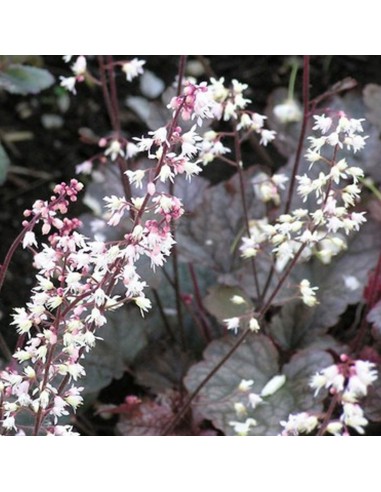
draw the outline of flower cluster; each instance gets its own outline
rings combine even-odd
[[[76,82],[84,82],[87,69],[87,62],[85,57],[81,55],[77,57],[76,61],[72,64],[71,69],[73,75],[69,77],[65,77],[61,76],[60,81],[61,86],[76,95]],[[72,55],[64,55],[64,61],[68,63],[71,61]]]
[[[349,435],[352,428],[359,434],[364,434],[364,427],[368,422],[358,401],[367,395],[369,386],[378,378],[374,363],[362,360],[354,360],[343,354],[339,363],[329,366],[316,374],[311,378],[310,387],[315,390],[315,396],[323,389],[327,389],[334,400],[335,408],[330,414],[322,414],[316,415],[303,412],[289,416],[288,420],[280,423],[284,428],[282,435],[291,435],[308,434],[314,432],[321,434],[327,433],[335,435]]]
[[[75,411],[82,402],[82,388],[77,382],[84,375],[83,358],[95,345],[98,331],[107,323],[106,313],[126,303],[134,303],[144,315],[151,307],[151,301],[144,295],[147,285],[138,272],[137,262],[143,255],[149,258],[153,269],[163,265],[174,243],[171,231],[172,223],[185,213],[180,199],[157,189],[157,183],[171,181],[179,174],[184,174],[189,179],[201,170],[193,160],[202,139],[196,132],[196,126],[184,132],[178,120],[184,108],[188,110],[187,116],[201,119],[209,116],[196,89],[191,95],[187,86],[170,124],[138,140],[137,150],[147,152],[153,165],[145,171],[127,171],[126,174],[131,184],[146,191],[145,195],[129,199],[113,195],[104,197],[110,227],[122,222],[130,225],[128,233],[118,241],[90,240],[79,232],[80,220],[63,218],[71,201],[75,201],[82,185],[75,180],[57,186],[49,202],[38,201],[25,214],[23,245],[34,251],[34,264],[38,271],[30,300],[25,308],[16,308],[12,323],[21,337],[14,356],[14,362],[0,373],[0,429],[3,434],[23,433],[72,434],[72,427],[59,425],[59,418]],[[32,229],[40,223],[43,235],[48,235],[48,242],[39,244]],[[111,141],[108,154],[113,158],[123,152],[115,141]],[[33,420],[33,430],[24,423]]]
[[[255,418],[255,409],[260,406],[266,403],[266,398],[270,397],[283,387],[286,381],[286,377],[282,373],[271,378],[265,385],[258,394],[252,391],[252,388],[255,383],[254,380],[241,380],[235,393],[235,398],[234,409],[238,418],[245,418],[245,421],[230,421],[228,425],[232,426],[236,434],[243,436],[248,435],[250,429],[258,425],[257,421]],[[248,414],[253,415],[253,417],[248,417]]]
[[[252,258],[260,254],[270,255],[274,262],[276,271],[282,273],[289,264],[308,260],[314,254],[324,263],[329,263],[333,257],[346,248],[345,236],[358,229],[366,220],[363,213],[350,210],[356,203],[360,194],[359,179],[363,177],[362,169],[348,164],[345,158],[337,159],[338,152],[344,147],[354,152],[362,149],[367,138],[362,136],[362,120],[350,119],[340,113],[335,126],[331,117],[315,116],[314,130],[320,131],[320,137],[309,137],[310,146],[305,157],[311,166],[317,166],[315,176],[304,175],[296,177],[298,183],[297,190],[304,203],[308,201],[308,208],[297,208],[281,215],[271,224],[265,219],[251,221],[250,236],[243,236],[240,248],[242,258]],[[256,195],[264,202],[272,200],[275,204],[279,204],[279,196],[287,177],[281,173],[270,177],[261,172],[254,178],[253,183]],[[316,288],[311,286],[306,279],[300,285],[301,298],[309,306],[316,304],[315,293]],[[331,157],[326,156],[331,151]]]
[[[248,89],[248,85],[233,79],[230,87],[226,86],[224,77],[217,80],[211,77],[209,85],[205,82],[198,84],[191,80],[186,81],[185,91],[186,99],[182,96],[174,97],[168,107],[176,111],[180,109],[182,117],[186,120],[195,118],[199,127],[203,120],[208,119],[231,121],[237,132],[243,130],[247,133],[254,132],[260,136],[260,143],[265,146],[275,138],[276,132],[265,128],[266,116],[248,110],[247,107],[251,100],[244,97],[243,93]],[[225,136],[227,136],[226,132],[217,132],[213,130],[207,130],[197,143],[196,147],[199,152],[199,159],[205,165],[222,156],[231,152],[229,147],[225,146],[222,141]]]
[[[24,413],[35,413],[37,422],[44,423],[45,431],[55,433],[55,426],[59,417],[68,413],[68,406],[74,411],[82,401],[80,394],[82,388],[75,386],[76,381],[85,374],[81,359],[95,344],[97,330],[106,324],[106,312],[114,309],[127,302],[133,302],[140,308],[142,315],[151,308],[151,303],[144,293],[146,284],[137,272],[136,261],[143,255],[149,256],[153,267],[163,265],[165,257],[169,255],[173,241],[170,230],[171,221],[180,217],[183,212],[180,200],[160,193],[153,199],[158,220],[152,219],[146,221],[144,225],[138,224],[117,244],[98,241],[90,241],[76,230],[79,225],[77,220],[59,219],[56,214],[58,207],[66,211],[66,196],[71,190],[78,191],[79,183],[70,186],[59,185],[56,190],[61,200],[56,197],[49,203],[37,202],[27,215],[32,214],[34,223],[42,220],[46,232],[47,226],[57,229],[48,236],[49,244],[44,243],[38,246],[34,237],[33,242],[39,250],[34,257],[34,263],[38,271],[36,278],[37,282],[26,308],[16,308],[12,323],[19,334],[27,337],[25,345],[19,346],[13,357],[23,366],[21,371],[9,368],[0,373],[0,390],[5,402],[2,408],[2,425],[5,432],[18,430],[17,419],[22,420]],[[106,198],[109,206],[121,219],[125,202]],[[118,291],[124,290],[124,297],[112,295],[112,291],[119,286]],[[74,382],[68,390],[67,384]]]
[[[136,58],[135,58],[131,60],[122,64],[122,70],[126,75],[126,79],[129,83],[130,82],[135,78],[144,73],[144,71],[143,67],[146,63],[145,60],[140,60]]]
[[[261,201],[265,203],[272,201],[278,207],[280,203],[280,190],[285,190],[285,184],[288,180],[288,177],[283,174],[275,174],[270,177],[265,172],[260,172],[252,179],[252,183],[254,188],[254,192],[257,198]]]

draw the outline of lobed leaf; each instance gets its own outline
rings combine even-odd
[[[289,414],[302,411],[309,411],[316,412],[320,411],[323,394],[315,399],[308,386],[309,378],[317,371],[326,366],[332,364],[332,357],[324,351],[318,350],[305,350],[298,353],[286,364],[281,368],[277,351],[269,338],[264,335],[254,335],[249,337],[245,343],[241,345],[204,387],[194,401],[194,408],[206,418],[212,421],[213,425],[228,435],[234,435],[234,429],[228,422],[239,420],[234,409],[234,403],[241,402],[245,396],[237,390],[242,379],[255,381],[250,391],[260,394],[265,385],[276,375],[282,373],[287,377],[284,385],[272,395],[265,398],[265,402],[247,414],[256,420],[258,425],[250,431],[255,435],[278,435],[281,431],[280,421],[287,420]],[[185,379],[185,386],[191,394],[200,383],[230,350],[235,341],[233,337],[229,336],[212,342],[205,351],[203,361],[191,367]]]

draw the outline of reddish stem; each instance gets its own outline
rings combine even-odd
[[[302,153],[306,131],[308,124],[308,120],[310,115],[309,108],[310,103],[309,98],[310,72],[309,67],[310,62],[310,58],[307,54],[303,59],[303,117],[301,131],[299,137],[298,145],[294,163],[289,187],[288,196],[285,207],[284,213],[287,214],[291,207],[291,203],[294,191],[295,184]]]

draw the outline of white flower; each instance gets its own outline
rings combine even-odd
[[[145,175],[145,171],[141,170],[132,171],[128,169],[125,173],[128,177],[131,184],[135,184],[136,188],[138,188],[142,189],[142,179],[143,181]]]
[[[86,321],[94,324],[99,327],[104,325],[107,321],[105,317],[98,308],[94,307],[91,312],[91,314],[86,317]]]
[[[106,295],[106,294],[102,288],[98,288],[94,293],[94,300],[97,307],[102,306],[105,302],[107,296]]]
[[[308,149],[306,154],[305,155],[307,161],[311,163],[311,165],[309,169],[311,168],[313,164],[321,159],[321,157],[320,153],[315,151],[311,149]]]
[[[278,120],[282,123],[287,123],[296,122],[300,121],[302,117],[302,113],[298,104],[294,99],[288,99],[280,104],[276,105],[273,109],[274,114]]]
[[[313,130],[320,130],[322,134],[325,134],[330,128],[332,124],[332,120],[330,117],[326,117],[324,114],[320,116],[318,115],[314,115],[313,118],[314,118],[316,123],[313,127]]]
[[[223,320],[226,325],[228,330],[234,330],[236,334],[237,332],[239,327],[240,321],[239,317],[231,317],[233,318],[228,318]]]
[[[58,367],[58,373],[62,375],[67,375],[67,374],[76,381],[76,380],[82,376],[86,375],[86,373],[82,365],[78,363],[70,363],[66,364],[60,364]]]
[[[144,316],[144,312],[146,312],[150,310],[152,306],[152,305],[151,301],[147,298],[143,296],[140,296],[133,299],[138,307],[140,308],[140,311],[143,318]]]
[[[190,181],[192,176],[194,175],[198,175],[202,170],[196,163],[193,163],[189,161],[186,161],[184,164],[184,171],[186,174],[186,178]]]
[[[234,427],[234,431],[239,435],[242,436],[246,436],[250,430],[250,428],[251,428],[257,425],[257,421],[253,418],[249,418],[244,422],[229,421],[229,425]]]
[[[158,177],[162,183],[166,182],[167,180],[168,178],[172,183],[174,178],[174,174],[171,169],[171,168],[168,164],[164,164],[161,168]]]
[[[82,174],[80,173],[87,174],[91,174],[93,167],[93,163],[90,161],[85,161],[81,163],[77,165],[76,164],[75,170],[76,174]]]
[[[124,157],[124,151],[123,151],[121,143],[117,140],[113,140],[105,151],[104,154],[106,156],[110,155],[111,160],[114,161],[116,160],[118,156],[120,156]]]
[[[373,368],[375,368],[375,364],[368,361],[356,360],[354,366],[354,373],[350,375],[347,390],[357,396],[361,397],[366,396],[368,386],[372,384],[377,378],[377,371]]]
[[[65,402],[69,404],[75,411],[79,405],[80,406],[83,402],[83,398],[79,395],[74,394],[70,394],[64,398]]]
[[[334,422],[331,422],[327,425],[326,430],[329,433],[336,436],[340,436],[342,435],[343,425],[342,423],[337,421],[332,421]]]
[[[271,130],[263,129],[261,132],[260,144],[264,146],[267,146],[267,144],[275,139],[276,133],[276,132]]]
[[[310,145],[310,149],[313,151],[319,152],[321,148],[325,145],[327,138],[325,137],[321,137],[317,138],[313,137],[308,137],[308,139],[311,143]]]
[[[343,275],[343,277],[344,283],[346,288],[353,291],[353,290],[357,290],[361,285],[357,278],[355,276],[347,275]]]
[[[238,417],[244,417],[247,413],[246,407],[240,402],[236,402],[235,404],[234,402],[234,409],[237,416]]]
[[[81,285],[79,281],[80,281],[82,277],[81,273],[74,271],[69,271],[69,272],[66,277],[65,281],[69,289],[73,291],[77,290]]]
[[[8,416],[2,421],[2,425],[6,430],[10,430],[12,429],[17,430],[17,428],[15,424],[15,417],[13,416]]]
[[[316,390],[314,395],[316,396],[322,387],[328,388],[332,387],[336,392],[341,392],[344,388],[344,383],[345,379],[343,375],[340,371],[337,365],[332,365],[313,375],[310,382],[310,387]]]
[[[75,86],[76,82],[76,77],[72,76],[73,77],[66,77],[60,76],[60,85],[66,89],[70,92],[72,92],[75,96],[76,92]]]
[[[194,156],[198,151],[197,142],[202,141],[202,137],[199,136],[196,132],[196,125],[194,125],[188,132],[184,133],[181,137],[181,154],[185,156],[190,157]]]
[[[260,330],[260,326],[257,319],[253,317],[252,317],[249,322],[249,329],[254,332],[258,332]]]
[[[286,380],[286,376],[284,375],[276,375],[265,385],[260,394],[261,397],[267,397],[272,395],[275,393],[285,384]]]
[[[360,150],[362,150],[365,146],[366,142],[364,141],[369,137],[363,137],[359,135],[352,135],[345,138],[344,142],[347,146],[348,149],[352,149],[350,148],[353,147],[353,152],[355,153]]]
[[[29,246],[33,245],[37,247],[37,243],[34,232],[32,231],[27,231],[24,236],[22,244],[22,246],[24,249]]]
[[[238,387],[238,390],[244,392],[248,391],[253,385],[254,384],[254,380],[248,380],[242,379]]]
[[[144,73],[143,65],[147,62],[144,60],[140,60],[136,58],[134,58],[134,59],[130,61],[123,64],[122,67],[122,71],[125,72],[127,81],[131,82],[133,79],[140,75]]]
[[[348,403],[343,404],[343,413],[341,417],[342,422],[346,425],[353,428],[360,434],[364,434],[364,430],[363,427],[367,425],[368,421],[364,416],[363,411],[358,404]]]
[[[263,400],[260,396],[255,393],[250,393],[248,396],[249,402],[252,409],[255,409],[259,404],[263,402]]]
[[[267,118],[267,117],[258,113],[253,113],[251,117],[252,119],[251,125],[251,129],[258,132],[263,128],[264,124],[264,122]]]
[[[83,56],[79,56],[71,68],[73,72],[76,77],[85,75],[86,70],[86,65],[87,67],[86,58]]]
[[[16,329],[19,334],[24,334],[29,332],[32,326],[32,322],[29,318],[28,314],[25,309],[26,308],[15,308],[15,314],[12,315],[13,319],[13,320],[10,325],[16,325]]]
[[[241,305],[246,303],[245,299],[241,296],[237,295],[235,295],[230,298],[230,299],[233,304]]]
[[[280,424],[285,428],[282,435],[297,435],[301,433],[309,434],[316,428],[319,422],[316,416],[308,414],[307,412],[302,412],[294,415],[292,414],[289,415],[288,421],[281,421]]]
[[[266,173],[260,172],[252,179],[252,183],[254,188],[254,192],[258,199],[265,203],[273,200],[275,204],[279,204],[280,199],[276,185],[272,181],[270,177]]]
[[[308,280],[304,279],[300,282],[299,286],[302,299],[305,304],[310,307],[314,306],[319,303],[318,302],[316,298],[316,296],[315,291],[318,290],[318,287],[310,287],[310,283]]]
[[[63,301],[63,297],[58,295],[56,295],[51,297],[50,297],[46,304],[49,309],[54,309],[61,305]]]

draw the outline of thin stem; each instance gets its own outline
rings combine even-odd
[[[291,177],[287,200],[284,212],[286,214],[288,213],[291,207],[291,203],[293,196],[296,178],[301,158],[308,121],[310,115],[309,110],[309,96],[310,74],[309,66],[310,62],[310,57],[306,55],[303,60],[303,117],[301,131],[299,137],[298,145],[294,163]]]
[[[206,311],[202,299],[196,273],[193,264],[189,262],[188,266],[193,286],[195,301],[197,307],[200,315],[201,324],[204,337],[207,342],[209,342],[213,339],[209,331],[209,327],[204,317]]]
[[[173,278],[175,293],[175,300],[180,337],[180,343],[183,350],[186,350],[186,342],[185,331],[182,308],[181,297],[181,291],[179,274],[178,257],[176,242],[176,230],[174,226],[172,226],[172,234],[174,242],[171,253],[173,272]],[[178,76],[177,97],[181,94],[187,56],[181,55],[179,62]],[[170,181],[169,184],[169,192],[172,197],[175,193],[175,187],[174,182]]]
[[[206,341],[204,322],[205,321],[202,317],[198,317],[192,308],[185,300],[181,295],[180,299],[184,308],[185,308],[191,317],[195,324],[199,330],[199,332],[205,339]],[[171,287],[175,290],[174,282],[173,281],[170,277],[169,275],[163,267],[162,271],[166,279]]]
[[[117,162],[119,169],[121,180],[122,185],[125,197],[126,201],[130,203],[131,203],[132,195],[130,182],[126,173],[128,169],[127,161],[121,156],[118,156],[117,161]],[[129,213],[132,220],[134,219],[134,212],[132,208],[130,208]]]
[[[160,297],[157,290],[153,288],[151,289],[161,317],[163,322],[163,324],[167,333],[172,340],[176,339],[164,310]]]
[[[182,349],[185,350],[186,348],[186,342],[185,331],[181,301],[181,295],[179,275],[178,260],[177,250],[174,244],[171,252],[173,269],[173,278],[175,294],[175,300],[177,316],[178,324],[179,326],[180,342]],[[176,240],[175,229],[173,226],[172,231],[172,235],[175,242]]]
[[[234,136],[235,150],[236,160],[236,164],[238,171],[240,191],[241,198],[243,210],[244,220],[246,233],[250,238],[250,228],[247,204],[244,183],[243,171],[242,166],[242,158],[239,138],[239,134],[236,130]],[[261,299],[260,289],[256,266],[255,258],[251,258],[251,265],[253,277],[255,285],[256,293],[256,297],[259,303]]]
[[[213,369],[202,381],[190,395],[186,400],[181,408],[174,418],[164,429],[162,435],[167,435],[171,433],[176,427],[178,423],[183,418],[191,404],[194,399],[202,389],[224,364],[239,347],[246,338],[250,331],[249,329],[246,329],[240,336],[232,347],[228,352]]]
[[[48,381],[49,375],[49,369],[53,359],[54,349],[54,345],[52,345],[49,349],[47,356],[47,359],[45,364],[43,381],[40,389],[40,393],[44,390]],[[37,413],[35,423],[34,430],[33,434],[36,436],[38,435],[43,418],[44,411],[42,407],[40,406]]]
[[[303,117],[301,131],[300,131],[297,149],[293,166],[289,189],[285,207],[284,214],[288,214],[289,213],[294,192],[295,184],[300,162],[309,118],[310,114],[309,110],[310,102],[309,96],[310,74],[310,56],[306,55],[303,59]],[[274,271],[274,267],[272,267],[269,272],[262,294],[262,298],[265,297],[270,286]]]
[[[101,82],[105,104],[116,139],[120,139],[121,133],[119,107],[116,84],[115,81],[115,70],[112,56],[108,56],[108,61],[107,66],[104,62],[103,56],[98,56],[101,78]],[[131,202],[132,193],[129,180],[125,173],[128,169],[127,161],[122,157],[118,155],[117,162],[120,173],[121,181],[123,188],[125,197],[128,202]],[[106,70],[108,70],[110,91],[108,88]],[[133,210],[130,209],[130,216],[132,220],[134,217]]]
[[[8,250],[5,258],[3,263],[0,267],[0,290],[2,288],[9,265],[16,250],[21,243],[25,235],[28,231],[32,230],[39,217],[40,216],[36,216],[19,234],[13,242]]]
[[[377,263],[373,279],[370,290],[370,298],[368,302],[367,307],[363,315],[362,321],[359,328],[358,333],[352,343],[352,349],[354,353],[358,353],[361,348],[367,332],[368,325],[367,316],[369,312],[373,306],[377,298],[377,285],[381,277],[381,252],[380,250]]]
[[[299,68],[298,63],[294,60],[292,64],[290,77],[289,81],[288,92],[288,99],[292,100],[294,97],[295,85],[297,73]]]
[[[98,55],[98,59],[100,70],[100,76],[103,94],[104,99],[106,106],[107,111],[113,128],[118,127],[114,119],[114,115],[113,108],[110,96],[108,89],[106,73],[104,58],[102,55]]]
[[[328,409],[325,415],[324,419],[322,423],[317,434],[317,436],[323,436],[330,421],[336,407],[339,401],[340,393],[336,393],[333,397],[331,401]]]
[[[154,176],[152,181],[155,181],[160,172],[162,167],[164,164],[167,153],[170,147],[167,143],[163,143],[163,151],[157,166],[156,167]],[[178,120],[181,111],[183,107],[183,102],[177,109],[173,117],[170,128],[167,135],[167,140],[170,141]],[[142,216],[151,197],[148,193],[144,196],[143,202],[138,211],[135,217],[134,226],[135,226],[139,223]]]
[[[116,132],[118,137],[120,137],[120,130],[121,132],[120,124],[119,105],[118,101],[116,85],[115,80],[115,72],[112,55],[108,55],[108,61],[109,83],[110,87],[111,103],[114,120],[114,129]]]
[[[193,400],[210,380],[224,364],[235,352],[245,340],[251,331],[248,327],[239,337],[233,346],[228,352],[200,383],[187,399],[179,411],[174,418],[163,431],[163,435],[167,435],[173,431],[178,423],[186,413]],[[263,319],[273,300],[283,285],[285,281],[296,264],[299,258],[306,246],[306,244],[302,244],[289,266],[279,281],[277,286],[265,304],[260,311],[258,316],[258,320]]]

